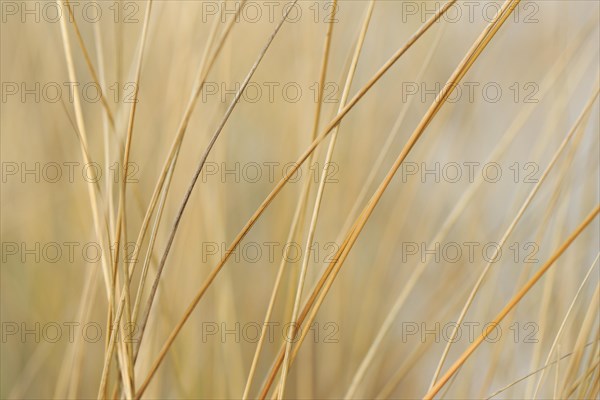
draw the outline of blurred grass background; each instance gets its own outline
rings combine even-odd
[[[2,120],[2,220],[1,317],[3,325],[0,383],[1,398],[65,398],[77,370],[76,398],[96,397],[103,364],[108,304],[99,263],[88,263],[76,249],[73,261],[64,256],[56,263],[8,252],[8,242],[31,247],[57,242],[97,243],[86,183],[76,166],[73,183],[65,175],[55,184],[20,172],[50,163],[84,163],[73,123],[75,114],[64,83],[69,82],[59,23],[20,14],[25,6],[44,8],[45,2],[3,2],[1,40]],[[466,98],[445,105],[406,160],[415,164],[485,162],[512,123],[526,106],[536,108],[500,160],[504,178],[496,183],[484,182],[447,236],[449,242],[498,242],[534,184],[513,180],[509,166],[534,162],[539,177],[599,83],[598,2],[583,1],[523,1],[516,17],[508,20],[463,80],[477,84],[473,101]],[[301,20],[285,23],[252,79],[264,92],[257,102],[240,101],[207,161],[218,169],[276,162],[274,182],[263,176],[257,183],[204,174],[193,193],[163,274],[135,374],[142,378],[193,295],[222,255],[205,255],[207,242],[227,246],[282,175],[282,164],[295,161],[309,145],[316,104],[311,86],[318,81],[327,22],[327,2],[300,1]],[[317,316],[321,336],[327,322],[335,323],[337,344],[307,340],[289,373],[286,398],[338,398],[343,396],[388,312],[418,261],[418,255],[403,259],[403,243],[427,243],[471,183],[464,178],[455,183],[398,174],[377,207]],[[341,230],[379,155],[388,152],[367,193],[372,193],[436,95],[422,92],[443,85],[487,22],[482,15],[483,0],[468,19],[462,2],[463,16],[453,23],[441,20],[413,46],[342,121],[334,154],[337,182],[327,183],[315,238],[321,255],[310,263],[304,298],[322,270],[327,243],[339,243]],[[214,15],[208,15],[204,1],[155,1],[150,17],[130,159],[136,166],[135,182],[128,183],[126,241],[135,241],[152,192],[189,98]],[[240,398],[257,343],[246,340],[201,339],[207,324],[262,323],[281,256],[279,245],[275,259],[229,261],[193,314],[144,396],[151,398]],[[541,367],[571,301],[598,252],[598,221],[594,222],[557,262],[551,274],[531,291],[503,326],[502,340],[485,344],[470,358],[446,394],[447,398],[481,398]],[[596,102],[578,140],[571,141],[508,242],[537,243],[536,264],[515,263],[508,248],[487,279],[465,320],[485,324],[514,295],[523,276],[530,277],[598,201],[599,120]],[[411,294],[361,384],[358,398],[376,397],[415,348],[423,350],[389,395],[393,398],[414,398],[424,395],[446,342],[433,337],[401,339],[407,322],[430,327],[455,320],[486,260],[431,263]],[[190,120],[158,232],[150,276],[154,276],[172,222],[199,158],[233,97],[222,92],[241,82],[282,14],[283,2],[274,2],[275,19],[267,19],[265,2],[255,2],[265,14],[255,23],[243,17],[235,25],[206,81],[219,93],[202,95]],[[94,28],[102,37],[104,87],[132,83],[146,2],[93,2],[103,11],[99,22],[87,22],[75,8],[75,18],[96,70],[100,69]],[[422,15],[407,15],[407,1],[377,1],[351,91],[352,96],[424,22]],[[323,104],[321,128],[336,115],[347,67],[368,1],[341,1],[336,14],[326,81],[334,84],[333,102]],[[102,165],[101,188],[112,179],[125,136],[130,104],[107,96],[117,126],[111,137],[109,167],[104,163],[103,110],[100,102],[82,101],[91,159]],[[573,351],[588,309],[595,315],[580,373],[596,363],[589,385],[598,386],[597,266],[581,294],[559,343],[561,355]],[[287,185],[242,243],[285,243],[304,180]],[[63,322],[98,323],[104,328],[101,341],[82,343],[79,359],[72,358]],[[288,323],[300,262],[288,263],[273,320]],[[10,326],[25,323],[28,328],[55,322],[63,327],[63,337],[55,343],[6,333]],[[533,94],[536,104],[525,103],[528,83],[540,93],[546,74],[570,48],[572,54],[544,97]],[[29,88],[54,82],[64,89],[59,102],[21,93],[23,83]],[[93,82],[72,28],[67,24],[79,83]],[[265,345],[251,394],[257,390],[283,340]],[[274,102],[267,99],[265,81],[302,88],[298,102],[286,101],[281,89],[275,89]],[[535,324],[537,344],[513,339],[512,322]],[[93,274],[91,309],[83,322],[78,317],[88,274]],[[528,398],[534,376],[499,395],[506,398]],[[408,112],[391,147],[383,147],[397,117],[408,106]],[[486,101],[480,88],[490,82],[504,91],[497,102]],[[549,398],[554,392],[554,369],[548,371],[538,397]],[[119,183],[112,183],[113,197],[102,191],[101,213],[110,201],[117,207]],[[112,7],[130,12],[138,22],[115,22]],[[311,166],[320,172],[326,155],[321,143]],[[454,360],[469,344],[464,338],[452,347],[448,360]],[[311,211],[318,184],[312,184],[307,208]],[[412,2],[419,11],[442,2]],[[304,245],[310,215],[309,211],[298,244]],[[420,86],[418,94],[406,97],[407,84]],[[511,87],[515,83],[520,91],[516,102]],[[13,176],[7,171],[16,164],[20,170]],[[304,166],[303,177],[316,175]],[[19,7],[14,16],[7,3]],[[431,63],[423,64],[432,50]]]

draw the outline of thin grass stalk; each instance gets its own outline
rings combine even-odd
[[[287,263],[290,247],[286,246],[281,260],[279,266],[274,285],[267,308],[264,322],[250,368],[242,397],[243,400],[248,398],[252,383],[266,336],[267,331],[266,327],[270,320],[281,281],[283,276],[284,268]],[[311,137],[311,141],[314,141],[318,133],[318,129],[321,113],[324,90],[324,85],[328,67],[331,44],[335,18],[333,13],[329,21],[324,43],[323,53],[321,67],[319,77],[319,84],[317,94],[317,101],[313,126]],[[294,214],[288,235],[287,243],[291,243],[296,235],[299,223],[299,221],[304,219],[305,211],[311,184],[311,179],[305,179],[298,203]],[[334,10],[338,0],[333,0],[332,3]]]
[[[431,400],[466,361],[488,336],[502,321],[506,316],[524,297],[533,286],[538,282],[554,263],[566,250],[594,219],[600,212],[600,204],[596,206],[566,240],[540,268],[536,273],[519,291],[506,305],[497,315],[489,325],[485,328],[483,332],[462,354],[457,360],[437,382],[432,389],[427,392],[423,398],[427,400]]]
[[[310,250],[312,247],[318,218],[328,172],[336,142],[339,126],[338,124],[333,130],[330,137],[330,142],[327,151],[314,205],[304,251],[304,255],[297,287],[291,320],[291,325],[289,338],[286,342],[283,365],[280,377],[280,381],[278,395],[278,400],[282,400],[283,398],[288,369],[290,364],[290,355],[293,339],[297,336],[296,328],[301,299],[310,257]],[[371,0],[368,6],[359,37],[348,74],[340,102],[338,113],[343,109],[349,96],[350,91],[356,70],[375,4],[375,0]],[[332,14],[332,21],[334,17]]]
[[[519,383],[523,382],[529,378],[534,376],[540,372],[545,372],[545,370],[552,366],[557,365],[559,362],[568,358],[574,354],[574,352],[570,352],[563,355],[556,359],[545,364],[541,367],[514,381],[493,393],[484,399],[489,400],[504,392]],[[592,345],[594,343],[592,342],[586,344],[586,346]]]
[[[289,7],[268,39],[267,42],[260,52],[257,59],[245,78],[212,137],[202,156],[194,174],[191,182],[185,194],[174,221],[173,226],[168,237],[166,247],[158,267],[157,276],[151,291],[146,309],[146,316],[150,312],[158,283],[168,255],[183,215],[193,190],[207,158],[235,107],[238,103],[244,91],[274,39],[286,20],[292,8],[293,7]],[[136,394],[136,398],[140,398],[147,387],[162,358],[160,358],[158,364],[154,364],[149,375],[141,386]],[[299,0],[294,0],[292,4],[294,4]]]
[[[395,174],[406,157],[454,89],[470,68],[503,23],[510,14],[505,12],[508,8],[512,11],[517,4],[507,1],[503,6],[502,10],[484,30],[463,59],[424,116],[400,153],[390,170],[353,226],[334,257],[334,261],[329,266],[324,276],[330,275],[321,294],[312,309],[307,325],[311,324],[315,317],[318,310],[357,238]],[[282,361],[282,352],[279,357],[269,375],[266,383],[261,394],[261,398],[265,397]],[[300,319],[302,320],[310,308],[316,296],[315,292],[306,304],[303,314]],[[306,334],[306,329],[295,347],[295,353],[299,349]]]
[[[532,189],[511,223],[503,235],[494,251],[493,255],[479,276],[459,316],[444,350],[442,356],[439,361],[430,386],[430,390],[433,387],[437,379],[454,340],[458,332],[457,326],[461,324],[475,297],[478,292],[498,255],[500,250],[504,245],[520,220],[563,151],[570,140],[578,130],[586,116],[590,112],[593,105],[600,92],[600,90],[596,89],[574,124],[554,154],[551,160],[538,181]]]

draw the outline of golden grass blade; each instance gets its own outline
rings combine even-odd
[[[356,386],[364,377],[378,350],[381,346],[385,336],[392,326],[397,316],[411,292],[423,274],[429,263],[421,261],[417,264],[404,287],[388,313],[376,336],[359,366],[352,380],[351,386]],[[467,208],[484,181],[483,177],[478,177],[463,193],[441,225],[438,231],[429,243],[435,243],[442,242],[463,211]],[[560,57],[543,79],[541,84],[540,99],[544,99],[557,82],[560,75],[564,70],[572,56],[580,47],[594,24],[590,23],[578,36],[577,45],[569,47]],[[500,159],[536,109],[537,102],[522,108],[505,133],[494,150],[486,160],[486,164]],[[349,227],[348,220],[344,226]],[[353,208],[358,206],[358,201]],[[370,185],[366,184],[365,189]]]
[[[212,56],[208,59],[209,50],[217,32],[219,19],[215,19],[210,35],[201,60],[196,81],[196,88],[191,95],[166,161],[163,167],[145,214],[131,258],[132,261],[137,259],[151,219],[162,191],[165,200],[169,189],[173,171],[177,162],[180,148],[190,119],[199,96],[202,91],[206,78],[221,51],[226,40],[242,8],[247,0],[242,0],[238,9],[234,16],[229,22]],[[135,302],[134,309],[138,310],[145,283],[150,260],[146,258],[143,265],[145,269],[142,273],[143,279],[140,280]],[[165,203],[162,201],[154,227],[159,227],[160,216]],[[128,263],[130,280],[136,268],[136,263]],[[143,322],[140,329],[140,344],[145,330],[145,322]],[[126,292],[123,292],[120,300],[122,308]],[[135,360],[139,351],[139,345],[135,352]],[[151,254],[151,245],[148,253]]]
[[[600,301],[600,284],[598,284],[595,291],[580,328],[575,345],[574,354],[567,367],[566,374],[562,382],[562,389],[559,394],[563,398],[569,398],[573,393],[580,382],[575,378],[584,355],[585,344],[585,340],[592,331],[595,324],[595,321],[598,316],[598,308]]]
[[[101,260],[105,286],[109,303],[112,302],[111,279],[110,264],[109,266],[110,254],[106,245],[105,234],[101,227],[97,193],[96,190],[97,185],[88,180],[87,187],[88,195],[90,202],[96,237],[105,253]],[[77,129],[76,130],[80,143],[83,159],[87,165],[91,164],[91,159],[88,152],[88,137],[83,116],[80,95],[78,91],[74,91],[73,96],[73,104]],[[70,82],[77,82],[71,47],[66,24],[65,18],[60,18],[60,26],[61,34],[69,78]],[[61,11],[64,7],[65,1],[56,0],[56,4]]]
[[[547,368],[559,363],[561,361],[566,359],[575,353],[570,352],[561,356],[556,360],[545,363],[543,366],[532,372],[514,381],[493,393],[490,396],[486,397],[486,400],[489,400],[493,398],[514,386],[519,383],[529,378],[534,376],[540,372],[545,372]],[[594,343],[592,342],[586,344],[587,347]]]
[[[324,44],[323,54],[319,78],[315,115],[311,137],[311,141],[314,141],[318,132],[318,126],[320,121],[325,82],[329,60],[330,50],[335,18],[334,14],[332,14],[328,24]],[[286,243],[290,243],[294,240],[299,221],[304,219],[305,209],[311,185],[311,179],[306,179],[303,186],[300,197],[300,201],[297,205],[288,235],[288,239]],[[280,263],[264,320],[264,327],[266,327],[271,318],[275,301],[280,285],[287,259],[288,259],[290,248],[288,245],[285,250]],[[267,333],[267,329],[263,328],[260,335],[250,368],[242,397],[243,400],[247,399],[256,370]],[[333,9],[335,9],[337,4],[337,0],[332,0]]]
[[[82,51],[86,65],[94,82],[95,82],[99,90],[99,99],[113,131],[115,130],[115,123],[113,114],[108,104],[99,79],[95,68],[94,67],[82,37],[71,6],[69,0],[65,0],[66,7],[73,25],[79,45]]]
[[[349,102],[339,114],[327,125],[322,134],[318,137],[298,160],[293,168],[288,169],[284,177],[276,186],[263,202],[231,244],[220,263],[210,274],[206,282],[198,292],[186,310],[183,316],[163,346],[157,360],[151,370],[149,378],[153,375],[173,342],[204,294],[234,250],[257,220],[283,187],[301,166],[315,149],[329,133],[358,102],[412,45],[439,19],[456,0],[450,0],[411,37],[407,43],[392,56]]]
[[[190,118],[195,106],[197,99],[201,92],[206,78],[221,50],[225,41],[229,34],[246,0],[242,0],[240,7],[234,16],[229,22],[211,58],[206,66],[207,57],[212,41],[209,42],[205,48],[203,56],[198,73],[198,85],[190,97],[188,104],[169,154],[153,192],[151,200],[143,220],[133,253],[130,259],[135,260],[137,259],[152,215],[165,181],[167,182],[163,192],[166,196],[170,182],[170,177],[175,166],[181,143],[183,139]],[[113,323],[118,326],[120,323],[122,313],[128,293],[123,289],[118,305]],[[110,362],[114,348],[117,332],[113,331],[107,338],[107,356],[105,359],[105,365]],[[140,280],[138,291],[136,297],[136,303],[138,307],[134,304],[137,313],[139,308],[139,304],[143,290],[145,279]],[[130,280],[134,272],[136,264],[128,265]],[[139,344],[141,344],[145,329],[145,323],[140,329]],[[211,40],[216,33],[218,25],[216,20],[211,33]],[[149,260],[145,260],[145,269],[142,273],[143,277],[147,275],[147,269],[149,265]],[[138,346],[135,351],[134,360],[136,360],[140,347]],[[162,210],[158,214],[162,214]]]
[[[518,4],[507,1],[494,19],[484,30],[463,59],[424,116],[400,153],[390,170],[353,226],[334,257],[334,261],[329,265],[320,282],[327,276],[329,276],[324,288],[312,310],[307,325],[311,324],[315,317],[317,312],[348,254],[378,202],[404,160],[451,93],[470,68],[503,23]],[[265,397],[282,361],[282,352],[271,371],[261,394],[261,398]],[[320,287],[318,286],[309,299],[299,320],[303,321],[311,306]],[[303,334],[295,348],[295,352],[297,352],[308,330],[304,330]],[[349,392],[353,392],[356,388],[350,387]]]
[[[305,246],[303,254],[304,254],[294,302],[292,314],[290,322],[291,326],[289,336],[292,340],[287,340],[285,344],[285,349],[283,365],[280,377],[280,382],[277,396],[278,400],[282,400],[283,398],[288,369],[290,364],[290,357],[293,340],[297,334],[296,330],[298,314],[309,261],[310,261],[310,250],[313,245],[314,237],[325,185],[327,181],[328,172],[336,142],[339,126],[338,124],[332,131],[320,179]],[[369,3],[350,67],[347,76],[338,111],[340,113],[347,101],[355,74],[356,70],[375,4],[375,0],[371,0]]]
[[[160,277],[176,233],[189,199],[208,156],[225,125],[251,79],[275,37],[283,25],[292,9],[293,8],[289,7],[262,49],[257,59],[245,78],[242,84],[212,137],[202,156],[191,182],[185,194],[174,221],[173,226],[167,240],[166,247],[158,267],[157,278],[152,288],[146,309],[146,315],[150,312]],[[145,390],[162,359],[159,355],[159,361],[153,365],[150,373],[136,394],[136,398],[140,398]],[[293,5],[298,1],[294,0]]]
[[[476,295],[481,287],[493,264],[493,260],[497,259],[500,249],[506,242],[520,220],[543,183],[570,140],[580,127],[598,97],[600,90],[596,89],[574,124],[554,154],[551,160],[538,181],[532,189],[523,203],[516,215],[498,243],[498,247],[494,251],[493,255],[482,271],[458,317],[456,326],[461,325]],[[459,330],[455,327],[445,348],[436,368],[430,387],[430,389],[433,387],[440,373],[453,341]]]
[[[2,139],[0,319],[2,330],[0,398],[101,398],[288,399],[452,398],[596,398],[600,392],[600,351],[598,274],[600,211],[565,249],[561,247],[600,200],[598,41],[600,3],[498,1],[470,4],[455,0],[431,2],[321,0],[257,2],[247,0],[82,2],[1,2]],[[563,251],[524,295],[523,290],[559,251]],[[512,305],[496,327],[488,322]]]
[[[154,195],[161,194],[160,201],[155,219],[142,269],[141,276],[136,293],[132,320],[134,324],[138,325],[138,317],[152,255],[165,204],[173,176],[174,170],[179,154],[180,148],[185,131],[184,127],[178,134],[172,149],[170,164],[164,166],[163,171],[155,189],[151,202],[144,217],[137,241],[133,259],[137,259],[138,251],[141,246],[145,236],[150,218],[154,210],[156,204]],[[210,34],[201,59],[199,71],[196,79],[199,81],[205,68],[208,72],[227,36],[228,30],[223,36],[220,42],[219,47],[213,56],[211,63],[207,69],[206,64],[210,50],[216,36],[220,24],[219,18],[215,18]],[[134,353],[134,364],[137,358],[146,327],[147,319],[147,315],[144,315],[140,327],[139,341]],[[204,82],[205,76],[201,82],[194,82],[198,88],[196,94],[191,97],[186,111],[190,116],[197,98]],[[135,264],[130,267],[130,276],[134,274]],[[229,23],[228,28],[232,27],[233,23]],[[164,181],[162,178],[164,172]]]
[[[519,291],[498,314],[480,336],[471,344],[448,370],[425,395],[424,399],[432,399],[456,372],[466,361],[469,357],[479,346],[483,341],[504,318],[520,301],[528,292],[543,276],[554,263],[594,219],[600,212],[600,205],[597,205],[590,213],[546,262],[540,268],[536,273]]]
[[[553,353],[558,344],[561,337],[567,321],[571,313],[582,290],[590,276],[594,268],[600,257],[600,252],[588,270],[575,295],[562,321],[553,341],[544,364],[545,365],[549,363]],[[542,373],[538,379],[535,390],[532,397],[534,399],[536,398],[544,377],[545,371],[542,371]]]
[[[126,188],[129,166],[129,159],[136,111],[138,102],[139,84],[148,29],[152,6],[152,0],[149,0],[147,4],[137,57],[137,62],[134,79],[134,91],[129,116],[126,135],[125,146],[123,154],[123,177],[120,182],[119,202],[115,227],[116,231],[114,235],[115,239],[115,256],[113,261],[112,276],[112,292],[111,301],[109,304],[110,309],[114,310],[115,305],[114,300],[116,296],[117,271],[119,259],[122,229],[126,219]],[[126,396],[130,400],[134,394],[134,380],[133,359],[130,344],[128,345],[122,341],[120,343],[123,354],[120,355],[127,363],[120,368]],[[109,370],[112,350],[108,350],[106,360],[103,368],[98,395],[99,399],[105,397],[106,386]],[[125,267],[123,281],[124,287],[123,292],[126,293],[125,299],[129,300],[129,286],[128,271]],[[125,323],[116,325],[120,328],[123,334],[127,335]],[[130,309],[127,303],[126,315],[130,318]],[[128,318],[127,323],[132,322]]]

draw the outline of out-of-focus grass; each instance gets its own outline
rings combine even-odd
[[[206,68],[233,16],[234,1],[153,1],[141,65],[118,261],[112,262],[123,171],[122,162],[147,2],[71,2],[73,13],[115,124],[111,127],[71,21],[65,21],[82,109],[78,122],[59,21],[53,19],[54,2],[2,2],[1,50],[2,110],[1,128],[2,184],[1,353],[0,394],[2,398],[96,398],[112,325],[121,296],[126,268],[135,266],[121,326],[130,320],[150,239],[156,235],[138,315],[143,319],[154,278],[181,203],[199,161],[239,87],[282,16],[285,3],[248,1],[216,56],[192,112],[169,184],[159,225],[152,213],[143,243],[135,244],[154,190],[192,94],[205,52]],[[339,398],[350,393],[357,398],[415,398],[426,394],[464,303],[498,244],[599,85],[598,3],[585,1],[523,1],[494,37],[413,148],[381,198],[331,286],[285,380],[284,398]],[[317,218],[311,223],[329,140],[325,138],[299,176],[288,182],[246,235],[191,314],[144,393],[144,398],[242,398],[284,250],[289,247],[265,340],[248,393],[250,398],[257,397],[288,332],[311,225],[314,229],[302,292],[297,301],[300,311],[347,234],[442,87],[502,3],[460,1],[395,63],[341,121]],[[210,153],[189,200],[160,277],[141,346],[139,318],[129,344],[121,330],[108,371],[106,396],[130,397],[139,390],[170,333],[242,227],[311,142],[319,87],[324,89],[317,133],[338,113],[350,62],[370,1],[339,1],[329,49],[324,51],[332,2],[301,1],[277,34]],[[595,218],[499,326],[437,395],[449,398],[484,398],[552,362],[546,369],[519,382],[497,395],[505,398],[598,397],[598,222]],[[596,98],[509,236],[460,325],[461,336],[450,346],[440,377],[558,248],[598,202],[599,118]],[[348,96],[352,98],[390,57],[444,4],[439,2],[376,1]],[[84,167],[79,123],[85,124],[88,159],[96,164]],[[302,211],[289,245],[290,228],[299,203]],[[113,264],[117,267],[115,299],[110,303]],[[318,84],[325,53],[329,57],[323,86]],[[102,174],[96,183],[84,177],[96,170]],[[123,388],[123,377],[131,378],[133,393]],[[123,258],[137,249],[136,262]],[[277,376],[269,396],[281,381]]]

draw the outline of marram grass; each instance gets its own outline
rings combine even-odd
[[[55,1],[2,2],[1,50],[2,102],[2,221],[0,397],[10,399],[172,399],[357,399],[596,398],[600,395],[599,182],[599,3],[587,1],[505,1],[297,0],[287,1],[221,0]]]

